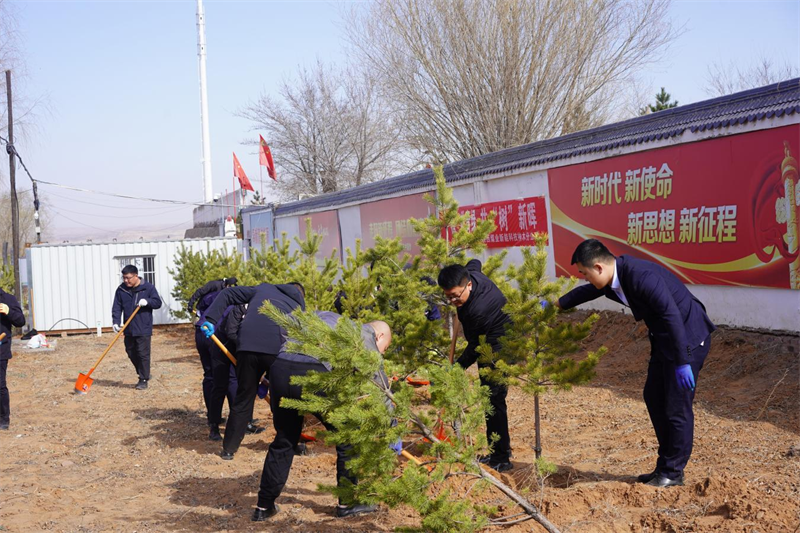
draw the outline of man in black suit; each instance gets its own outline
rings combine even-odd
[[[629,307],[636,321],[644,320],[648,328],[651,347],[651,355],[643,395],[659,445],[657,463],[653,472],[638,476],[638,481],[659,487],[683,485],[683,472],[692,452],[694,418],[692,406],[698,376],[710,348],[710,334],[716,328],[708,317],[703,305],[672,272],[657,263],[626,256],[615,257],[599,240],[590,239],[581,243],[574,252],[572,262],[589,283],[575,288],[558,300],[557,307],[568,309],[603,296]]]
[[[464,266],[457,264],[447,266],[441,270],[438,276],[438,284],[442,289],[447,300],[457,308],[457,314],[468,343],[467,347],[456,362],[463,368],[467,369],[478,360],[479,369],[486,365],[479,360],[480,336],[485,335],[486,341],[496,353],[500,348],[500,339],[505,333],[506,324],[510,322],[510,317],[502,311],[506,303],[506,298],[495,284],[481,272],[482,263],[478,260],[473,258]],[[481,462],[501,473],[514,468],[510,461],[511,451],[506,402],[507,386],[496,383],[481,376],[481,384],[489,388],[492,413],[486,416],[486,433],[488,441],[492,443],[493,435],[498,437],[492,448],[491,455],[481,458]]]

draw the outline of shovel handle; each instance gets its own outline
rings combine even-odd
[[[99,358],[86,375],[87,379],[93,372],[107,354],[111,349],[119,338],[123,333],[126,328],[131,322],[138,312],[140,308],[138,305],[133,312],[123,325],[121,329],[117,332],[115,336]]]
[[[1,332],[3,333],[0,333],[0,341],[6,337],[6,333],[5,332]]]
[[[454,358],[458,335],[459,334],[460,322],[457,314],[453,314],[453,334],[449,354],[449,360],[450,364],[454,364]]]
[[[216,336],[213,333],[210,337],[218,347],[227,357],[234,365],[237,365],[237,361],[236,359]]]

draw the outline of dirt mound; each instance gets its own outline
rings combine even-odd
[[[335,450],[317,443],[309,445],[310,455],[297,457],[286,489],[278,503],[283,511],[268,524],[253,524],[249,520],[271,431],[247,437],[233,462],[219,459],[220,444],[208,440],[200,385],[202,376],[190,326],[158,331],[153,341],[153,378],[148,391],[135,391],[136,375],[121,346],[115,347],[93,376],[96,380],[88,396],[73,396],[72,388],[78,373],[87,371],[111,337],[78,336],[60,339],[55,352],[26,353],[19,348],[8,369],[12,409],[11,431],[0,432],[0,532],[238,532],[265,531],[373,532],[418,527],[419,521],[409,508],[383,509],[376,514],[341,521],[333,517],[334,498],[316,491],[317,484],[334,482]],[[696,401],[696,435],[693,456],[687,468],[685,486],[661,490],[634,483],[636,475],[653,469],[656,445],[641,396],[650,349],[645,330],[628,316],[604,312],[586,348],[609,347],[592,383],[568,393],[548,394],[542,397],[544,455],[559,466],[557,473],[544,481],[543,489],[533,472],[533,400],[512,389],[508,401],[515,469],[500,476],[530,497],[564,533],[743,532],[794,532],[800,525],[800,457],[787,453],[800,443],[798,338],[722,329],[714,333],[711,352],[699,380]],[[518,511],[503,495],[486,491],[481,497],[510,515]],[[533,522],[488,530],[515,533],[541,531]],[[257,403],[256,416],[269,426],[270,416],[264,402]]]

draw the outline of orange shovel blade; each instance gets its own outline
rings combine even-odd
[[[75,384],[75,389],[76,393],[84,394],[88,392],[93,382],[93,378],[90,377],[80,372]]]

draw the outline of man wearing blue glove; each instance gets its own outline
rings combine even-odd
[[[201,324],[200,328],[208,338],[215,333],[226,308],[231,305],[248,305],[249,312],[245,315],[238,332],[236,373],[238,385],[233,407],[231,409],[225,431],[221,456],[224,460],[232,460],[241,443],[253,417],[254,404],[261,377],[266,374],[268,379],[271,366],[278,354],[283,343],[285,333],[282,329],[259,310],[265,301],[269,301],[284,313],[289,314],[298,307],[305,310],[304,289],[300,283],[293,283],[276,285],[265,283],[256,286],[230,287],[221,292],[205,312],[205,321]]]
[[[133,265],[127,265],[122,270],[122,282],[116,291],[112,308],[112,319],[114,331],[118,331],[137,306],[140,308],[138,312],[124,332],[124,343],[127,355],[137,371],[139,380],[135,388],[139,390],[147,389],[150,377],[151,355],[151,344],[153,320],[153,310],[158,309],[162,306],[162,301],[156,289],[153,285],[139,277],[137,267]]]
[[[673,273],[660,265],[625,255],[616,258],[599,240],[589,239],[581,243],[574,252],[572,262],[589,283],[578,287],[561,297],[556,304],[560,309],[569,309],[603,296],[629,307],[636,321],[644,320],[648,328],[651,347],[651,355],[643,395],[659,445],[656,467],[652,472],[638,476],[639,482],[658,487],[683,485],[683,472],[692,452],[694,418],[692,406],[697,378],[710,348],[710,334],[716,328],[706,314],[705,308]]]
[[[303,376],[310,372],[330,372],[331,365],[308,355],[281,351],[272,366],[270,377],[270,401],[276,435],[268,450],[263,467],[257,504],[252,517],[252,521],[265,521],[279,512],[275,502],[286,484],[302,429],[304,416],[295,409],[288,409],[280,405],[282,398],[301,399],[302,387],[291,382],[293,376]],[[363,325],[361,334],[364,345],[367,349],[383,354],[391,342],[391,331],[385,322],[377,321]],[[344,478],[355,484],[358,480],[347,468],[347,462],[350,457],[351,446],[337,445],[337,482]],[[377,511],[376,506],[355,502],[340,502],[334,514],[339,518]],[[333,312],[321,311],[316,313],[330,328],[334,328],[342,316]],[[379,371],[373,378],[388,386],[388,380],[383,372]],[[396,443],[390,446],[398,455],[402,450],[402,443]],[[316,414],[328,431],[334,430],[333,426]]]

